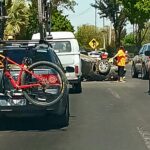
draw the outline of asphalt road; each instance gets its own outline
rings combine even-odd
[[[127,83],[118,83],[113,81],[91,82],[83,82],[83,94],[70,94],[70,124],[68,128],[59,129],[54,127],[56,126],[52,123],[47,125],[43,118],[21,119],[2,119],[0,126],[0,150],[150,150],[150,95],[147,94],[148,89],[148,81],[139,79],[131,79],[129,71],[127,73]]]

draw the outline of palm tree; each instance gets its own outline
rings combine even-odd
[[[24,0],[13,0],[12,4],[10,6],[7,11],[8,19],[6,22],[5,33],[5,37],[7,40],[7,36],[10,35],[14,36],[15,39],[17,35],[21,34],[21,30],[25,29],[28,23],[28,8]]]

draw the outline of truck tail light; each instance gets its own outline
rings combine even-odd
[[[79,67],[77,66],[75,66],[75,73],[78,74],[79,72]]]

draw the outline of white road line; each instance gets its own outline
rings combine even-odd
[[[137,129],[139,133],[144,141],[147,148],[150,150],[150,132],[147,131],[142,128],[144,127],[137,127]]]
[[[108,90],[115,98],[120,99],[121,99],[120,95],[116,92],[114,91],[110,88],[108,88]]]

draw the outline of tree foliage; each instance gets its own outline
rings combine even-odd
[[[74,11],[74,6],[77,5],[76,1],[74,0],[51,0],[52,6],[54,9],[60,9],[64,8],[69,9],[73,11]]]
[[[150,18],[150,2],[147,2],[150,0],[133,0],[135,1],[131,0],[121,0],[123,6],[125,10],[126,17],[128,17],[128,21],[129,20],[131,24],[136,25],[136,39],[135,37],[136,41],[135,42],[138,48],[139,47],[140,49],[142,41],[145,38],[142,35],[143,29],[145,28],[145,24]],[[146,35],[144,34],[143,34],[144,36]]]
[[[148,0],[141,0],[143,1],[139,0],[136,4],[136,6],[139,10],[144,12],[148,14],[149,14],[150,17],[150,1]]]
[[[62,11],[54,10],[53,13],[51,22],[53,23],[51,25],[52,29],[50,30],[55,31],[69,31],[74,32],[74,29],[70,22],[67,18],[67,16],[62,15]]]
[[[28,7],[27,4],[26,5],[25,0],[5,0],[5,5],[7,13],[7,14],[9,17],[9,18],[6,23],[5,31],[5,35],[13,35],[17,38],[22,39],[31,39],[32,34],[36,32],[39,32],[39,25],[37,16],[38,16],[37,4],[37,0],[31,0],[31,3]],[[51,19],[52,30],[55,31],[61,30],[66,31],[74,31],[73,27],[70,22],[67,18],[67,16],[64,16],[62,11],[61,8],[71,9],[73,12],[73,9],[76,4],[77,3],[73,0],[51,0],[52,7],[51,9],[52,21]]]
[[[29,17],[28,15],[29,19],[28,25],[24,33],[22,38],[25,39],[31,39],[32,34],[38,32],[39,30],[39,25],[37,15],[38,15],[37,4],[37,0],[32,0],[30,5],[29,6],[29,13],[28,11]]]
[[[91,25],[83,25],[79,27],[78,28],[76,34],[75,34],[80,46],[81,47],[87,50],[92,49],[89,44],[89,43],[93,38],[97,40],[95,41],[98,41],[99,44],[97,48],[98,49],[103,47],[103,37],[102,30],[101,30],[97,28],[96,29],[95,31],[95,26]]]
[[[125,26],[125,24],[127,20],[124,10],[123,6],[122,8],[121,6],[121,2],[118,0],[96,0],[96,3],[91,5],[99,10],[99,13],[100,17],[104,17],[109,18],[109,20],[113,23],[114,31],[115,29],[115,34],[116,40],[115,38],[116,47],[118,47],[121,43],[120,44],[121,39],[121,35],[123,30]]]
[[[15,37],[20,34],[20,31],[25,29],[28,23],[28,8],[27,8],[25,3],[24,0],[14,0],[12,4],[7,11],[8,17],[9,17],[6,22],[5,35],[5,36],[9,35],[13,35]]]
[[[131,45],[129,46],[134,45],[134,37],[133,33],[129,33],[131,34],[126,35],[123,42],[125,46],[126,45]]]
[[[146,25],[146,28],[143,30],[143,34],[145,34],[142,44],[149,43],[150,41],[150,23],[149,21]],[[148,31],[145,31],[146,30]]]

